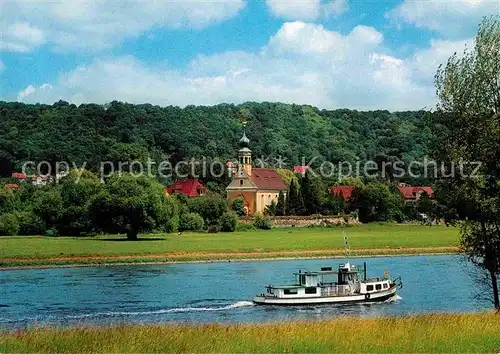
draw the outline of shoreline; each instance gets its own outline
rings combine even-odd
[[[236,262],[269,261],[294,260],[321,259],[340,259],[346,257],[344,250],[310,250],[303,251],[259,252],[241,252],[213,254],[208,253],[200,254],[196,253],[156,255],[131,255],[109,256],[87,256],[71,257],[16,259],[17,258],[0,259],[0,271],[39,269],[96,267],[113,266],[152,265],[177,264],[215,263]],[[362,258],[389,257],[397,256],[401,257],[431,255],[447,255],[458,254],[458,247],[431,247],[427,248],[374,249],[351,250],[349,257]]]

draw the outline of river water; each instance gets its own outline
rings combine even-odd
[[[363,305],[341,305],[293,307],[269,307],[252,305],[251,300],[254,294],[265,292],[265,286],[269,284],[284,284],[293,282],[293,272],[300,270],[318,270],[323,266],[336,266],[344,260],[340,259],[227,262],[195,264],[114,266],[79,268],[62,268],[0,271],[0,327],[7,328],[37,324],[71,325],[82,324],[151,323],[178,322],[189,323],[212,322],[256,322],[327,318],[346,314],[365,316],[433,312],[466,312],[487,309],[491,304],[476,298],[477,286],[472,274],[472,266],[466,263],[458,256],[447,255],[443,256],[419,256],[352,259],[352,263],[368,262],[368,276],[382,276],[386,268],[392,277],[401,276],[404,284],[397,297],[386,303]]]

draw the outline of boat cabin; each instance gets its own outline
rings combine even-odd
[[[301,271],[294,273],[295,277],[295,284],[280,286],[267,286],[267,296],[271,296],[281,298],[301,298],[325,296],[343,296],[354,293],[363,294],[369,294],[387,290],[391,287],[390,280],[388,277],[368,279],[366,277],[366,265],[363,271],[364,275],[363,280],[360,280],[358,274],[362,272],[354,265],[348,262],[344,264],[340,264],[338,269],[333,271],[331,267],[324,267],[319,271],[315,272]]]

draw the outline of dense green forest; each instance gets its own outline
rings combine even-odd
[[[85,104],[78,106],[60,101],[52,105],[29,104],[0,102],[0,177],[7,177],[20,169],[24,161],[69,161],[80,166],[86,161],[86,169],[98,171],[101,161],[114,161],[147,160],[175,162],[193,157],[225,160],[235,158],[242,129],[241,121],[248,121],[247,134],[250,139],[254,158],[261,156],[272,157],[283,156],[288,166],[300,164],[303,157],[307,161],[316,157],[312,165],[328,161],[333,163],[373,159],[381,156],[385,159],[409,161],[422,158],[426,153],[432,133],[425,123],[425,111],[407,112],[336,110],[320,110],[311,106],[276,103],[247,103],[239,105],[223,104],[212,106],[162,107],[145,104],[138,105],[114,102],[105,105]]]
[[[409,112],[391,113],[387,111],[362,112],[349,110],[321,111],[313,107],[273,103],[248,103],[236,106],[227,104],[210,107],[161,107],[149,105],[136,105],[114,102],[103,106],[92,104],[76,106],[60,101],[51,106],[0,102],[0,173],[5,183],[17,181],[9,177],[27,161],[56,163],[64,160],[84,170],[75,170],[59,183],[37,188],[30,183],[22,183],[19,189],[0,189],[0,235],[26,234],[77,235],[100,232],[125,233],[134,240],[139,232],[155,230],[165,232],[180,230],[234,231],[243,206],[240,199],[228,206],[224,192],[230,177],[224,173],[222,177],[206,176],[201,178],[211,192],[205,197],[189,199],[181,196],[165,197],[161,183],[169,183],[175,176],[157,180],[143,176],[137,180],[128,174],[109,176],[105,185],[99,181],[101,162],[109,161],[115,164],[127,161],[169,161],[174,165],[178,161],[204,157],[210,160],[218,159],[224,161],[236,158],[243,121],[247,121],[246,134],[250,138],[254,161],[260,156],[273,157],[282,156],[288,167],[302,163],[302,157],[314,168],[326,160],[332,163],[364,161],[414,161],[425,156],[433,136],[426,124],[426,112]],[[287,198],[281,193],[279,201],[266,207],[265,215],[298,215],[354,213],[364,222],[393,220],[402,221],[418,219],[419,213],[442,214],[438,204],[424,198],[417,205],[405,205],[394,180],[390,178],[360,179],[352,178],[345,183],[359,186],[349,203],[328,193],[326,188],[339,181],[307,173],[303,178],[288,171],[289,190]],[[268,220],[259,215],[255,221],[255,228],[271,228]]]

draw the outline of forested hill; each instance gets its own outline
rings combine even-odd
[[[51,161],[64,160],[80,164],[87,160],[87,169],[97,169],[101,160],[124,161],[135,159],[143,160],[149,156],[156,160],[167,158],[175,161],[192,157],[200,157],[228,159],[235,157],[242,131],[241,120],[248,120],[247,134],[250,139],[254,156],[283,156],[290,165],[299,163],[303,157],[309,158],[318,157],[317,163],[327,160],[335,163],[342,161],[365,160],[380,155],[386,155],[406,161],[424,156],[431,137],[431,131],[424,123],[424,111],[391,113],[387,111],[321,110],[310,106],[275,103],[247,103],[239,105],[223,104],[210,107],[162,107],[145,104],[138,105],[115,102],[106,105],[88,104],[77,106],[61,101],[51,105],[35,105],[16,103],[0,102],[0,174],[8,177],[12,171],[19,169],[23,161]]]

